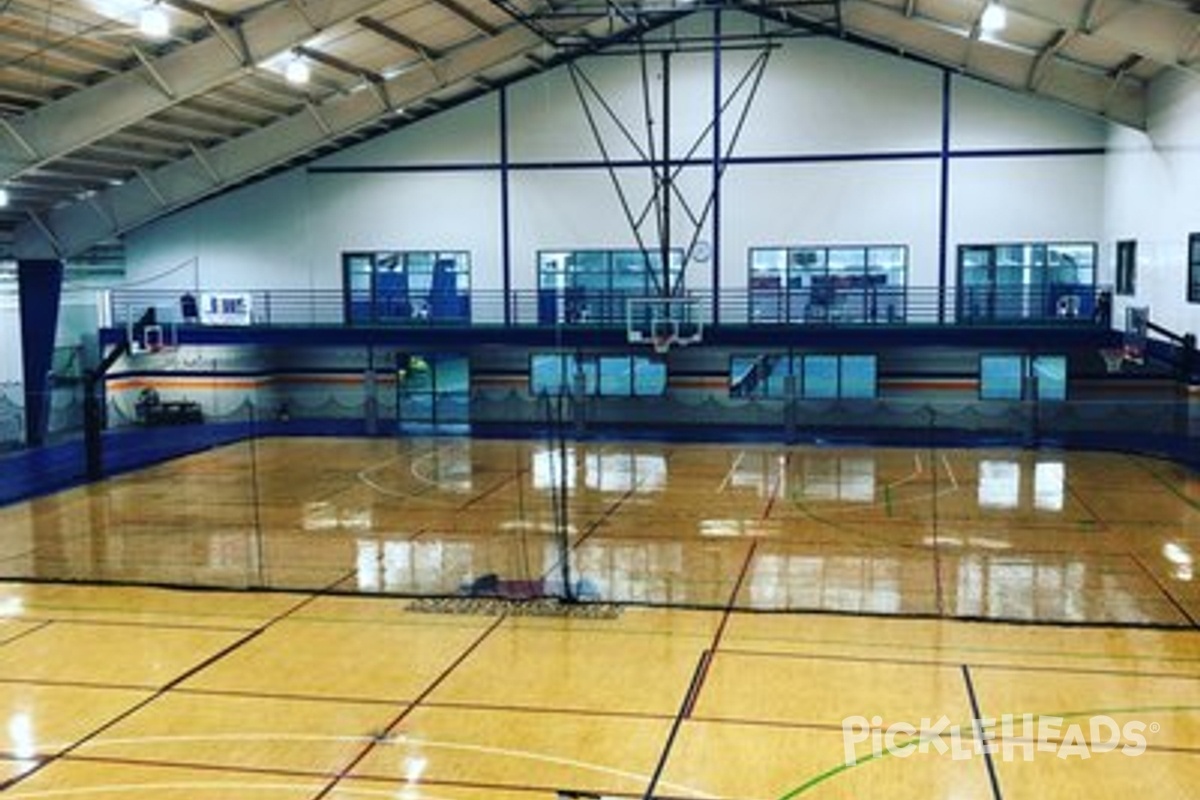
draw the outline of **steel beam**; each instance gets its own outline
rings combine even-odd
[[[141,67],[131,69],[9,120],[16,135],[0,135],[0,181],[10,179],[131,125],[180,102],[238,78],[250,67],[226,45],[224,37],[212,35],[156,58],[145,57]],[[246,50],[257,63],[304,43],[319,31],[362,14],[381,0],[310,0],[301,4],[278,3],[245,20],[237,30],[246,41]],[[32,159],[25,148],[17,142],[23,138],[40,156]]]
[[[221,190],[211,181],[214,173],[222,178],[225,186],[237,184],[274,167],[305,155],[324,142],[352,133],[381,117],[380,103],[375,93],[364,91],[337,95],[236,139],[198,150],[209,164],[206,168],[195,153],[154,170],[139,170],[139,179],[97,192],[105,208],[111,210],[112,224],[100,217],[86,201],[47,211],[41,226],[26,224],[17,227],[16,250],[23,253],[47,252],[49,243],[54,241],[62,251],[73,254]],[[545,44],[529,30],[514,26],[495,37],[461,46],[435,62],[440,79],[428,70],[413,70],[383,83],[395,106],[410,107],[455,84]]]

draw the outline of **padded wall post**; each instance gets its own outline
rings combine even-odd
[[[58,317],[63,270],[62,262],[54,259],[18,261],[18,284],[23,365],[25,412],[25,433],[27,446],[39,446],[45,443],[49,420],[51,383],[50,379]]]

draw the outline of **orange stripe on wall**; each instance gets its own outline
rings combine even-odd
[[[976,379],[880,379],[879,383],[893,389],[903,389],[933,391],[977,391],[980,382]]]

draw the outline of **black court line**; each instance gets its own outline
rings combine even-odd
[[[1164,487],[1171,493],[1186,504],[1196,509],[1200,510],[1200,502],[1182,493],[1176,486],[1139,459],[1135,459],[1135,463],[1143,470],[1151,475],[1157,483]]]
[[[701,653],[694,671],[686,693],[675,716],[664,746],[643,796],[641,800],[652,800],[655,795],[655,791],[664,771],[675,741],[688,712],[693,708],[711,656],[711,651],[706,650]]]
[[[8,638],[0,640],[0,651],[7,646],[42,630],[54,624],[55,620],[40,620],[24,617],[12,618],[16,621],[28,623],[32,626],[27,630],[19,632]]]
[[[994,800],[1003,800],[996,768],[992,754],[991,747],[985,743],[983,747],[983,751]],[[968,665],[962,663],[960,667],[975,720],[980,720],[984,718],[980,707]]]
[[[519,469],[511,474],[506,474],[504,478],[496,482],[495,484],[484,491],[477,494],[459,506],[457,511],[464,511],[507,486],[516,480],[523,479],[525,475],[529,474],[529,471],[525,469]]]
[[[756,552],[758,540],[751,542],[739,573],[709,647],[702,653],[702,657],[688,703],[684,706],[683,715],[685,719],[692,717],[713,661],[719,651],[728,622],[734,610],[736,602]]]
[[[1137,554],[1130,552],[1128,556],[1149,578],[1166,599],[1189,624],[1193,628],[1200,628],[1196,618],[1186,608],[1169,590],[1165,585]]]
[[[312,800],[322,800],[365,759],[380,742],[389,739],[398,726],[462,664],[482,645],[485,640],[507,620],[506,614],[499,617],[470,644],[409,704],[382,730],[378,738],[368,743],[347,765],[343,767]]]
[[[131,706],[60,751],[45,758],[30,770],[0,783],[0,794],[40,772],[47,766],[67,757],[87,743],[146,707],[176,687],[260,636],[272,625],[297,611],[316,599],[316,595],[308,595],[302,600],[192,667],[152,692],[149,696]]]

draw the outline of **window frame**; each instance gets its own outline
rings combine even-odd
[[[879,357],[877,353],[848,352],[837,353],[821,352],[809,352],[797,353],[791,350],[781,351],[737,352],[729,354],[726,371],[727,395],[732,400],[789,400],[786,392],[787,378],[796,380],[796,400],[812,401],[879,400]],[[746,394],[735,394],[733,382],[735,361],[756,361],[775,357],[787,366],[778,392],[757,391]],[[870,395],[846,395],[844,378],[847,359],[870,359],[872,363],[872,383]],[[834,359],[834,395],[812,396],[809,386],[807,365],[808,359]],[[769,389],[773,384],[769,378],[760,385]]]
[[[841,292],[850,302],[849,324],[866,324],[906,320],[908,312],[907,305],[910,271],[911,246],[900,243],[873,243],[869,244],[799,244],[749,247],[747,251],[747,314],[749,324],[803,324],[814,320],[827,321],[827,317],[818,316],[817,308],[828,308],[832,303],[819,301],[829,295],[837,295],[839,281],[856,280],[859,285],[842,287]],[[902,253],[902,261],[898,267],[889,266],[881,256],[894,252]],[[878,299],[880,294],[898,300],[895,305],[883,305],[882,315]],[[876,277],[890,278],[898,268],[900,283],[877,282]],[[841,256],[857,256],[851,265],[857,269],[845,269]],[[776,274],[765,265],[769,261],[780,264],[783,272]],[[806,303],[806,307],[793,309],[794,301]],[[854,308],[854,300],[860,301],[860,307]],[[820,278],[820,286],[815,285],[814,278]],[[760,302],[767,313],[760,312]]]
[[[636,353],[584,353],[576,351],[551,350],[539,351],[528,352],[527,392],[530,397],[541,397],[545,394],[564,394],[580,397],[613,398],[651,398],[665,396],[669,389],[669,370],[666,359]],[[533,382],[535,373],[534,361],[541,358],[557,358],[559,362],[559,393],[552,393],[547,390],[535,391]],[[627,365],[628,383],[625,391],[606,391],[602,375],[602,362],[624,360]],[[640,391],[637,379],[638,361],[661,366],[663,373],[662,388],[658,391]],[[577,394],[575,377],[581,370],[584,375],[584,391]],[[568,365],[575,367],[568,372]]]
[[[356,249],[341,251],[343,307],[343,318],[346,325],[396,326],[434,321],[470,323],[471,317],[471,297],[473,277],[472,253],[466,249]],[[447,260],[453,261],[455,278],[453,293],[459,297],[465,313],[437,316],[433,282],[438,264]],[[400,268],[404,276],[404,290],[397,301],[407,307],[407,313],[395,315],[386,313],[385,304],[389,301],[380,290],[381,267],[389,260]],[[354,274],[368,276],[368,285],[365,290],[352,288],[352,278]],[[428,281],[430,285],[414,292],[412,277],[418,275]],[[428,259],[430,266],[428,270],[416,270],[410,262]],[[361,268],[363,259],[368,264],[367,272],[353,272],[355,265]],[[364,301],[367,315],[359,316],[357,305]],[[395,274],[395,267],[385,274]]]
[[[1191,304],[1200,304],[1200,231],[1189,234],[1188,245],[1188,258],[1187,289],[1187,302]]]
[[[1126,239],[1116,241],[1114,281],[1114,294],[1118,296],[1136,296],[1137,272],[1137,255],[1138,243],[1136,239]]]
[[[977,372],[978,380],[977,396],[980,401],[1009,402],[1024,402],[1030,400],[1038,402],[1064,402],[1070,398],[1070,356],[1066,353],[1010,353],[983,353],[979,355]],[[1019,364],[1019,383],[1017,396],[997,396],[986,393],[983,368],[984,361],[990,359],[1017,359]],[[1062,361],[1063,373],[1061,396],[1044,397],[1044,388],[1040,380],[1035,380],[1035,365],[1041,359],[1058,359]]]

